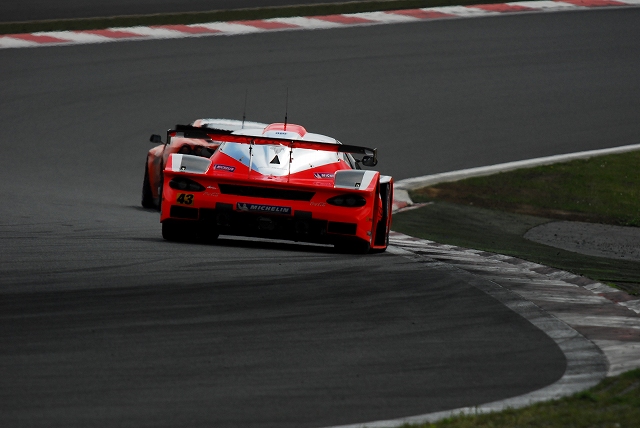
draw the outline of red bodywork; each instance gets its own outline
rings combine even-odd
[[[189,138],[173,136],[168,144],[161,144],[149,150],[146,162],[146,166],[148,173],[148,177],[149,191],[153,199],[150,206],[159,206],[161,189],[163,182],[163,170],[170,155],[174,153],[190,154],[198,156],[208,157],[215,152],[220,143],[197,138]]]
[[[278,138],[259,136],[235,135],[231,133],[219,134],[211,132],[207,147],[224,143],[212,156],[206,158],[184,155],[172,148],[186,143],[186,139],[171,137],[171,145],[164,149],[165,154],[160,220],[163,224],[163,236],[170,240],[180,240],[182,236],[193,235],[216,237],[220,234],[252,236],[351,246],[361,251],[386,249],[391,222],[391,210],[393,183],[391,177],[381,177],[379,172],[354,169],[352,161],[343,153],[362,148],[325,142]],[[296,149],[335,153],[336,161],[317,166],[310,165],[296,172],[291,172],[292,161],[288,160],[289,171],[279,175],[263,174],[249,167],[251,161],[226,154],[226,149],[239,144],[248,147],[268,146],[291,150],[286,153],[292,160]],[[307,131],[297,125],[273,124],[264,129],[264,133],[281,130],[293,132],[302,138]],[[154,159],[161,159],[160,149],[156,148]]]

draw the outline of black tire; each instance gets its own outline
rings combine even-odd
[[[381,230],[383,230],[384,236],[384,244],[383,242],[384,247],[382,248],[375,248],[370,250],[370,253],[382,253],[386,251],[388,247],[389,243],[389,233],[390,231],[388,227],[387,228],[385,223],[383,228],[379,228],[382,229],[378,231],[379,234]],[[380,245],[380,243],[376,243],[376,245]],[[376,237],[376,242],[377,240],[377,235]]]
[[[158,189],[158,198],[157,207],[158,211],[161,211],[162,203],[163,199],[163,195],[164,177],[163,172],[161,172],[160,175],[160,180],[159,178],[160,185]]]
[[[155,203],[151,189],[149,178],[148,165],[148,161],[145,164],[145,171],[142,188],[142,194],[141,203],[142,207],[147,208],[157,208],[157,204]]]
[[[186,231],[184,225],[179,222],[168,220],[162,223],[162,233],[163,239],[173,242],[179,242],[187,240]]]
[[[370,246],[369,242],[359,239],[350,240],[335,242],[334,247],[337,251],[341,253],[352,254],[367,254],[370,250]]]
[[[388,182],[380,185],[380,193],[383,203],[381,207],[382,211],[381,220],[376,224],[375,243],[374,245],[378,247],[383,246],[383,248],[378,248],[370,250],[373,253],[380,253],[386,251],[389,243],[390,222],[390,218],[392,210],[393,190]],[[378,216],[374,215],[371,217],[375,218]]]

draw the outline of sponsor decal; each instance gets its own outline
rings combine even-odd
[[[223,170],[229,172],[234,172],[236,168],[235,167],[221,164],[215,164],[214,167],[215,170]]]
[[[243,203],[237,202],[236,207],[237,211],[246,212],[263,213],[272,214],[291,215],[292,209],[291,207],[275,206],[267,205],[263,205],[248,203]]]
[[[314,173],[314,177],[317,179],[332,179],[334,178],[334,174],[332,173],[316,173],[318,172]]]
[[[204,196],[210,196],[216,197],[220,195],[220,194],[217,187],[214,185],[210,185],[208,186],[207,187],[205,193],[204,191]]]

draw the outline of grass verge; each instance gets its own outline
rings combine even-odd
[[[406,427],[427,428],[505,428],[509,427],[546,428],[603,428],[607,427],[626,428],[637,427],[640,420],[640,368],[615,377],[608,378],[589,390],[561,399],[537,404],[517,410],[508,410],[497,413],[479,415],[459,416],[442,420],[432,424],[414,425],[406,425]]]
[[[11,34],[47,31],[86,30],[115,27],[146,26],[180,24],[193,24],[210,22],[264,19],[280,17],[305,16],[318,16],[334,14],[352,13],[393,10],[454,5],[466,5],[504,2],[493,0],[375,0],[369,1],[287,6],[237,9],[233,10],[215,10],[204,12],[176,13],[89,18],[18,22],[0,22],[0,34]]]
[[[628,226],[640,227],[640,151],[602,156],[551,165],[523,169],[432,186],[411,192],[412,199],[417,202],[439,200],[511,212],[565,220],[576,220]]]
[[[640,175],[637,171],[640,164],[640,151],[515,171],[432,186],[411,192],[414,202],[435,202],[422,208],[394,215],[393,230],[442,243],[509,255],[564,270],[610,284],[635,295],[640,294],[640,263],[578,254],[526,240],[522,236],[531,228],[555,219],[576,220],[622,225],[640,226]]]

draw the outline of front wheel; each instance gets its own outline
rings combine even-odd
[[[385,252],[387,249],[386,245],[385,247],[381,248],[374,248],[369,251],[369,252],[373,254],[377,254]]]

